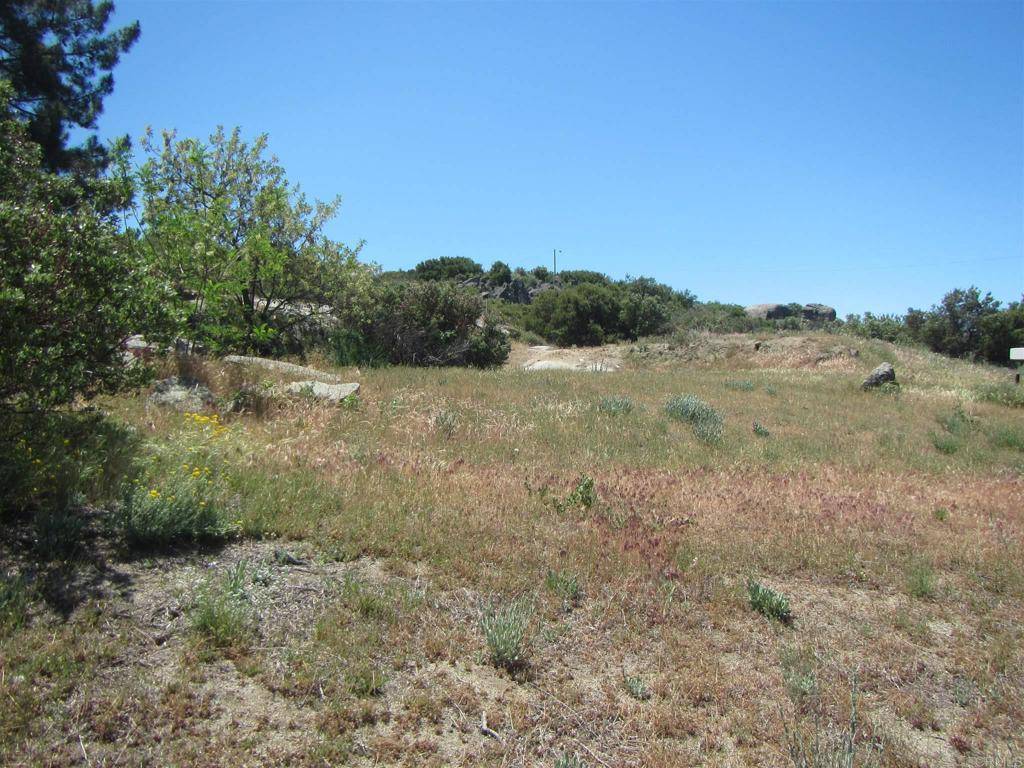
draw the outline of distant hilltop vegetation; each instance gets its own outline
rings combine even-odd
[[[546,267],[514,268],[498,260],[486,271],[482,265],[466,257],[441,257],[423,261],[410,270],[386,271],[380,276],[389,283],[447,282],[483,300],[487,316],[513,337],[534,343],[586,346],[694,330],[721,333],[823,329],[904,344],[920,344],[943,354],[1007,365],[1009,348],[1024,345],[1024,309],[1019,301],[1005,305],[974,287],[952,290],[928,311],[911,308],[903,315],[851,314],[840,320],[834,308],[822,303],[765,303],[748,306],[714,301],[701,301],[689,290],[677,290],[650,277],[629,277],[617,281],[600,272],[589,270],[567,270],[556,273]]]

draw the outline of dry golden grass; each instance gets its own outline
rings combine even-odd
[[[240,518],[246,538],[221,549],[107,563],[103,589],[62,624],[38,609],[31,623],[0,640],[0,754],[9,764],[182,765],[552,765],[568,754],[591,766],[786,765],[798,734],[840,734],[849,721],[851,680],[858,690],[857,763],[898,766],[1019,765],[1024,743],[1024,453],[993,437],[997,430],[1024,430],[1024,412],[973,400],[974,387],[1006,374],[917,352],[821,336],[784,342],[754,363],[743,353],[753,338],[718,341],[722,354],[627,352],[627,370],[610,373],[381,369],[349,372],[362,386],[358,408],[334,408],[303,400],[282,403],[265,417],[233,417],[222,446],[222,499]],[[204,575],[225,573],[243,559],[253,575],[246,590],[257,630],[248,647],[221,654],[208,649],[188,631],[189,596]],[[491,666],[479,625],[480,611],[518,599],[531,604],[526,668],[510,673]],[[670,396],[699,395],[726,417],[724,439],[711,447],[662,412]],[[147,409],[142,399],[120,398],[106,405],[157,443],[182,430],[181,416]],[[782,627],[748,608],[745,583],[751,576],[789,597],[796,623]],[[898,395],[861,392],[860,380],[884,356],[893,356],[903,387]],[[569,603],[544,585],[549,571],[576,576],[583,594]],[[564,503],[583,475],[595,479],[596,503]],[[597,407],[604,397],[629,397],[633,411],[608,414]],[[202,373],[224,397],[237,385],[210,366]],[[859,352],[817,359],[838,342]],[[650,698],[632,696],[626,678],[641,680]],[[956,448],[943,453],[935,438],[949,435]]]

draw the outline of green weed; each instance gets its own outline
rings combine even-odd
[[[526,665],[526,633],[533,606],[521,598],[501,608],[489,608],[484,611],[480,620],[480,627],[487,645],[491,661],[496,666],[515,673]]]
[[[747,583],[749,603],[752,609],[771,619],[776,620],[785,625],[791,624],[793,619],[788,598],[784,595],[750,578]]]
[[[563,571],[557,572],[549,569],[545,581],[547,588],[562,599],[566,608],[570,608],[578,604],[582,597],[582,589],[576,574]]]
[[[579,508],[584,509],[590,509],[598,502],[594,479],[586,474],[580,476],[574,489],[564,499],[555,501],[555,507],[560,514],[570,510]]]
[[[646,701],[650,699],[652,695],[650,690],[641,677],[637,676],[625,676],[623,682],[625,688],[628,694],[633,698],[639,701]]]

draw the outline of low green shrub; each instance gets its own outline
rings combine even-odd
[[[724,420],[720,413],[707,403],[694,395],[689,394],[672,398],[665,406],[666,413],[671,418],[690,423],[695,437],[705,443],[712,444],[719,442],[722,438],[724,427]]]
[[[755,435],[766,438],[770,436],[770,431],[759,422],[754,420],[753,425],[753,431]]]
[[[158,488],[139,483],[128,492],[123,502],[114,512],[113,520],[116,528],[129,545],[143,547],[156,547],[170,544],[225,540],[237,533],[238,525],[230,520],[211,492],[210,482],[199,467],[185,469],[186,474],[169,478]]]
[[[598,404],[598,412],[614,415],[625,415],[631,413],[635,407],[633,402],[629,397],[623,396],[608,396],[602,398]]]
[[[526,666],[526,633],[533,607],[525,600],[521,598],[501,608],[488,608],[481,614],[480,625],[492,663],[511,672],[515,672]]]
[[[749,603],[752,609],[771,619],[787,625],[792,623],[793,618],[788,597],[750,578],[747,583]]]

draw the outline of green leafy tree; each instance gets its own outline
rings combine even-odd
[[[452,280],[457,281],[480,276],[484,273],[481,265],[465,257],[440,257],[426,260],[416,265],[413,271],[418,279],[431,281],[444,280]]]
[[[547,291],[538,295],[531,305],[525,321],[526,329],[561,345],[577,345],[584,346],[597,345],[617,339],[620,333],[622,308],[617,294],[611,287],[592,283],[582,283],[561,291]]]
[[[150,267],[172,289],[179,333],[195,344],[216,352],[239,351],[273,352],[291,349],[301,330],[320,320],[327,323],[340,314],[356,315],[363,310],[374,271],[357,261],[362,242],[353,249],[327,238],[322,229],[336,213],[341,201],[313,202],[288,182],[278,159],[268,154],[266,134],[249,143],[242,139],[238,128],[229,133],[220,128],[206,142],[196,139],[178,139],[173,132],[164,132],[159,140],[150,133],[142,142],[148,157],[138,172],[142,208],[140,246]]]
[[[111,72],[122,54],[128,51],[139,37],[140,29],[137,22],[109,33],[105,31],[114,9],[113,3],[88,0],[5,0],[0,5],[0,79],[8,81],[13,89],[11,108],[16,116],[27,124],[29,137],[41,146],[44,165],[54,172],[72,171],[81,176],[95,176],[106,167],[110,155],[93,135],[78,147],[68,147],[68,128],[73,127],[93,130],[102,111],[104,98],[112,92],[114,84]]]
[[[983,320],[999,312],[1000,302],[987,293],[983,296],[977,288],[973,286],[965,290],[955,289],[947,293],[941,302],[919,320],[915,317],[909,322],[914,328],[915,336],[934,351],[957,357],[969,357],[978,355],[982,348],[984,331]],[[916,312],[910,309],[908,316]]]
[[[42,149],[29,138],[28,128],[7,109],[0,120],[0,389],[0,408],[10,411],[42,411],[72,403],[77,397],[112,391],[138,382],[145,371],[125,365],[121,344],[132,333],[146,329],[148,320],[157,312],[158,298],[137,262],[132,242],[121,233],[113,201],[126,199],[130,193],[123,180],[93,180],[84,185],[44,170]],[[10,91],[4,86],[0,103],[5,103]]]
[[[490,283],[497,285],[502,285],[508,283],[512,280],[512,271],[508,265],[501,261],[495,261],[492,265],[486,277]]]

